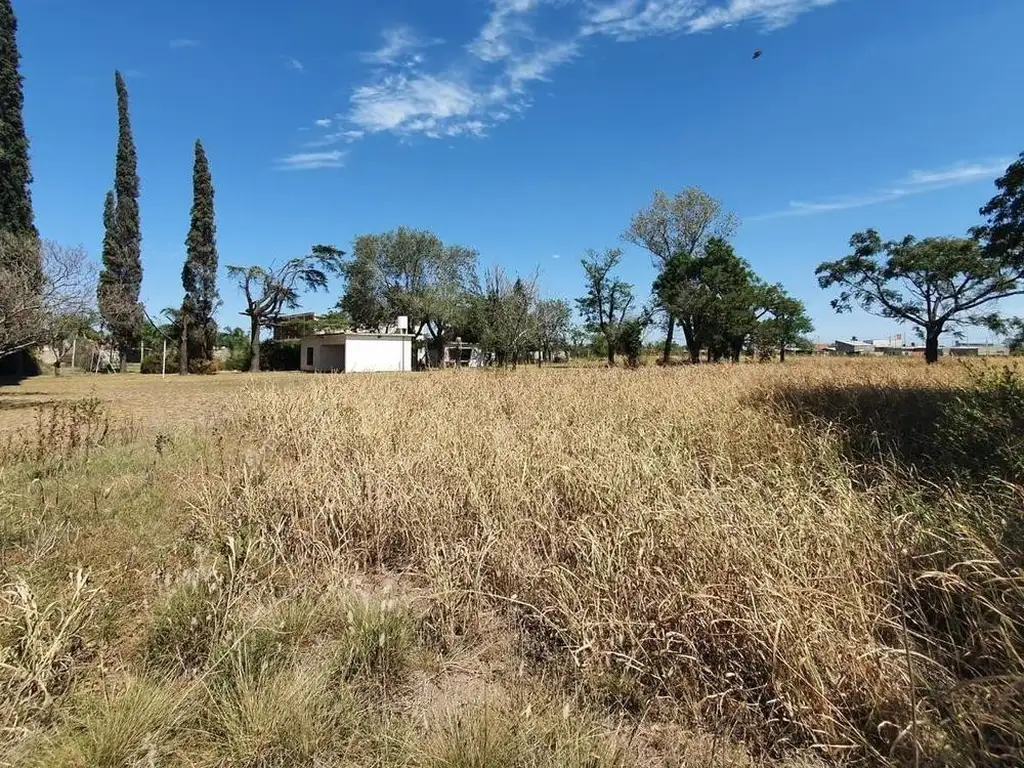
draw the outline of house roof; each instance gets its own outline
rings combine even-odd
[[[335,343],[343,343],[350,338],[412,340],[412,335],[405,333],[384,333],[353,331],[345,331],[341,332],[320,332],[302,337],[302,344],[316,340],[324,341],[329,340]]]

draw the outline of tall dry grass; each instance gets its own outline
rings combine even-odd
[[[269,552],[279,569],[312,574],[337,564],[410,573],[437,598],[438,623],[450,632],[472,632],[480,608],[498,606],[517,622],[529,658],[583,684],[589,697],[612,709],[722,728],[768,755],[809,746],[834,759],[978,760],[991,748],[1013,751],[1022,743],[1011,719],[995,724],[1003,740],[967,736],[971,709],[928,698],[962,681],[908,611],[912,593],[927,583],[932,599],[969,603],[994,589],[1004,606],[969,605],[958,619],[972,640],[1002,655],[1013,683],[999,688],[1012,704],[1020,677],[1020,624],[1010,605],[1022,582],[986,530],[956,513],[967,497],[925,498],[892,461],[871,467],[873,482],[866,489],[839,430],[788,418],[771,397],[789,386],[941,390],[960,374],[949,366],[932,372],[908,363],[832,367],[757,367],[468,375],[462,372],[428,377],[314,378],[302,392],[267,392],[239,411],[229,431],[248,438],[191,484],[189,499],[204,537],[244,536]],[[928,573],[914,558],[951,534],[958,538]],[[974,563],[965,577],[960,554]]]
[[[1015,379],[975,381],[960,367],[907,361],[829,361],[780,366],[722,366],[674,369],[483,372],[290,378],[279,387],[264,377],[222,407],[227,419],[205,436],[139,437],[135,447],[54,441],[60,462],[0,468],[0,492],[40,506],[13,516],[4,562],[12,564],[0,624],[9,653],[0,667],[1,726],[19,742],[6,761],[89,765],[98,754],[113,764],[454,766],[459,765],[730,765],[780,761],[923,765],[1012,765],[1024,756],[1024,596]],[[94,571],[87,604],[53,576],[73,560]],[[148,540],[136,532],[147,516],[181,523],[147,526]],[[111,691],[146,700],[126,709]],[[140,478],[165,492],[130,492]]]

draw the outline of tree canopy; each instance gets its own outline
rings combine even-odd
[[[344,252],[330,245],[315,245],[309,254],[291,259],[277,267],[228,265],[227,274],[237,282],[244,295],[246,308],[239,313],[250,318],[250,372],[258,372],[260,368],[260,332],[262,328],[269,327],[284,310],[298,308],[299,286],[313,292],[327,288],[329,276],[341,271]]]
[[[361,235],[355,239],[352,255],[341,267],[347,286],[337,306],[357,329],[374,330],[393,326],[396,318],[403,315],[409,318],[411,332],[417,336],[426,331],[436,343],[441,343],[464,325],[469,307],[469,298],[476,289],[477,251],[458,245],[445,245],[437,235],[429,231],[400,227],[384,233]]]
[[[820,264],[815,273],[822,288],[838,287],[840,292],[830,303],[837,312],[849,312],[855,305],[871,314],[908,323],[917,327],[925,337],[927,362],[937,362],[940,334],[972,325],[1000,328],[1002,320],[997,312],[988,310],[1000,299],[1024,293],[1024,262],[1011,248],[984,246],[975,238],[932,237],[919,240],[909,235],[898,241],[883,241],[877,230],[869,229],[855,234],[850,239],[851,253],[843,258]]]
[[[182,327],[181,372],[187,372],[189,357],[207,361],[212,360],[217,331],[214,313],[220,302],[217,286],[218,255],[216,245],[216,228],[214,214],[214,190],[207,157],[201,141],[197,140],[194,147],[193,196],[190,227],[186,240],[187,257],[182,272],[184,295],[181,311]]]
[[[617,248],[610,248],[601,253],[589,248],[581,262],[584,270],[587,293],[576,300],[577,306],[589,330],[601,335],[605,341],[608,365],[614,365],[623,325],[629,318],[635,299],[632,286],[612,274],[621,261],[622,251]]]
[[[748,263],[737,255],[731,245],[724,238],[712,237],[705,241],[700,252],[693,255],[679,253],[671,258],[653,285],[656,301],[673,315],[686,330],[685,338],[691,362],[698,362],[701,350],[706,350],[710,359],[719,360],[727,356],[734,361],[739,359],[745,345],[760,318],[767,312],[767,295],[765,286],[753,272]]]
[[[622,237],[625,241],[644,248],[651,254],[654,266],[658,269],[660,279],[668,270],[677,276],[680,269],[684,270],[712,238],[727,239],[734,234],[738,226],[738,219],[731,213],[725,212],[719,200],[698,187],[689,187],[671,196],[660,190],[655,191],[650,205],[636,213]],[[700,344],[695,337],[695,331],[687,321],[679,318],[663,303],[657,307],[666,313],[667,321],[663,360],[668,363],[673,341],[675,323],[680,320],[688,347],[691,351]]]
[[[120,72],[115,72],[118,115],[118,138],[114,190],[106,195],[104,210],[103,268],[99,277],[98,300],[100,313],[121,354],[122,371],[125,364],[127,351],[137,343],[142,325],[142,312],[138,304],[142,278],[141,249],[141,228],[139,216],[139,179],[137,173],[137,156],[129,117],[127,88]]]
[[[32,178],[29,161],[29,141],[26,135],[23,117],[23,79],[20,73],[20,55],[17,43],[17,22],[10,0],[0,0],[0,231],[17,236],[36,236],[30,189]]]

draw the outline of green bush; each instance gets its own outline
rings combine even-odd
[[[269,340],[261,342],[260,353],[261,370],[270,371],[298,371],[301,367],[301,342],[297,340],[290,340],[280,341]]]
[[[225,360],[221,362],[221,370],[230,371],[247,371],[249,367],[251,355],[247,346],[242,348],[232,348],[229,357]]]
[[[982,368],[971,372],[971,384],[959,391],[945,413],[940,425],[941,447],[951,453],[957,467],[978,475],[995,477],[1014,483],[1024,482],[1024,377],[1017,366],[1007,365],[998,370]]]
[[[205,375],[214,374],[221,369],[221,364],[215,360],[208,360],[191,359],[188,366],[189,373]],[[164,367],[162,352],[147,354],[141,364],[141,374],[162,374]],[[179,355],[168,350],[166,365],[166,373],[176,375],[179,371]]]

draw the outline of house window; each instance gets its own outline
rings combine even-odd
[[[306,348],[306,365],[311,368],[314,364],[314,348],[311,346]]]

